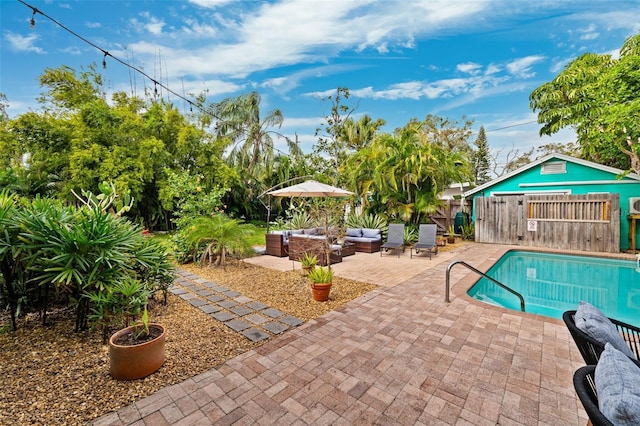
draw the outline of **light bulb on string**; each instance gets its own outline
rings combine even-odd
[[[104,54],[102,64],[103,69],[106,69],[107,67],[106,58],[108,54],[109,53],[105,51]]]
[[[30,19],[29,23],[30,27],[30,29],[34,29],[35,27],[36,22],[35,19],[36,9],[33,9],[33,13],[31,18]]]

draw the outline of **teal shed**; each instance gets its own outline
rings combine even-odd
[[[475,197],[495,197],[511,195],[531,195],[535,194],[548,195],[576,195],[601,193],[619,194],[620,206],[620,250],[629,250],[629,234],[631,215],[637,215],[640,219],[640,175],[633,173],[625,174],[623,170],[607,166],[561,154],[549,154],[518,169],[470,190],[464,193],[464,197],[473,207]],[[639,241],[636,234],[635,241]],[[473,213],[471,218],[475,220]]]

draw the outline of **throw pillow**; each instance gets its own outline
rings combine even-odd
[[[347,228],[346,231],[346,236],[355,237],[361,237],[362,235],[362,230],[359,228]]]
[[[608,317],[597,308],[587,302],[581,301],[575,315],[575,323],[576,327],[595,340],[604,345],[608,342],[612,344],[619,351],[631,358],[636,360],[636,357]]]
[[[616,349],[609,343],[607,343],[596,367],[594,376],[596,388],[598,395],[598,405],[601,412],[615,425],[640,425],[640,368],[624,354]]]
[[[379,238],[381,237],[380,230],[378,229],[363,228],[362,231],[362,236],[368,238]]]

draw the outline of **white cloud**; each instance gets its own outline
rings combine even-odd
[[[544,56],[540,55],[532,55],[526,57],[520,58],[512,61],[506,65],[507,71],[511,74],[521,78],[530,78],[535,76],[535,72],[532,71],[531,68],[534,64],[544,61]]]
[[[10,31],[4,31],[4,38],[9,44],[13,50],[27,52],[32,52],[40,54],[45,54],[44,50],[39,47],[35,46],[35,42],[38,40],[38,36],[34,33],[27,36],[23,36],[19,34],[14,33]]]
[[[184,27],[176,27],[173,34],[165,34],[173,40],[154,46],[153,51],[162,51],[166,56],[170,74],[183,75],[190,72],[231,76],[242,79],[252,72],[301,63],[322,63],[342,52],[350,50],[363,52],[369,49],[383,55],[396,50],[414,48],[416,34],[438,33],[440,29],[454,27],[466,20],[474,19],[476,13],[490,6],[484,2],[416,1],[403,3],[366,0],[355,2],[314,2],[312,8],[307,0],[285,0],[277,3],[255,3],[243,13],[234,13],[235,19],[231,20],[223,14],[225,10],[216,9],[216,14],[197,16],[201,32],[194,26],[194,18],[186,19]],[[210,36],[210,42],[199,42],[197,48],[179,35],[186,34],[203,38]],[[192,0],[194,4],[209,8],[219,7],[223,2]],[[144,61],[152,62],[154,57],[147,57]],[[184,48],[175,43],[184,43]]]
[[[473,75],[477,75],[480,71],[482,67],[481,65],[476,63],[470,62],[466,63],[457,65],[457,70],[464,73]]]
[[[189,0],[190,3],[206,8],[215,8],[223,6],[229,3],[233,0]]]

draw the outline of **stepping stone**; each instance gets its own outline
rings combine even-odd
[[[268,339],[270,336],[266,333],[256,328],[249,328],[251,329],[244,330],[242,333],[243,335],[253,342],[257,342]]]
[[[281,318],[279,318],[279,321],[289,326],[294,327],[301,325],[304,321],[301,320],[293,316],[288,315]]]
[[[268,307],[268,306],[258,301],[252,301],[254,302],[247,303],[247,306],[251,308],[260,311],[258,310],[262,310]]]
[[[265,325],[263,325],[263,328],[274,334],[280,334],[290,328],[288,326],[278,322],[272,322]]]
[[[227,291],[222,291],[221,293],[230,298],[233,298],[241,295],[240,293],[235,291],[229,290]]]
[[[193,299],[189,301],[190,304],[196,307],[198,307],[206,304],[206,302],[200,299]]]
[[[197,278],[199,277],[195,274],[189,272],[183,271],[182,273],[183,277],[188,278]]]
[[[270,320],[261,315],[257,314],[251,314],[253,315],[248,315],[243,318],[243,319],[248,321],[254,324],[259,325],[269,321]]]
[[[174,280],[174,282],[179,283],[185,283],[190,281],[189,279],[181,277],[182,278],[178,278]]]
[[[222,293],[230,291],[228,288],[218,285],[211,287],[211,289],[217,292]]]
[[[194,280],[196,283],[201,284],[208,282],[208,280],[204,278],[198,278]]]
[[[209,304],[205,304],[207,305],[200,306],[200,310],[207,314],[210,314],[221,311],[221,308],[217,306]]]
[[[252,299],[248,297],[244,296],[239,296],[234,298],[235,301],[241,304],[247,304],[247,303],[252,301]]]
[[[234,307],[238,305],[237,303],[231,300],[224,300],[217,303],[224,308],[228,309]]]
[[[247,329],[251,327],[251,325],[244,321],[238,319],[234,319],[224,323],[227,325],[227,326],[235,331],[240,332]]]
[[[176,287],[170,289],[171,293],[176,294],[174,295],[179,295],[184,294],[189,292],[185,289]]]
[[[239,316],[243,316],[247,315],[252,312],[254,311],[244,306],[237,306],[229,309],[232,312]]]
[[[197,298],[197,295],[193,294],[194,293],[186,292],[188,293],[181,294],[178,296],[185,300],[189,300]]]
[[[269,309],[262,310],[261,313],[268,316],[272,318],[277,318],[283,315],[284,315],[284,313],[274,308],[267,308]]]
[[[212,302],[218,302],[226,299],[222,296],[218,295],[210,295],[212,296],[208,296],[207,299]]]
[[[218,286],[217,284],[210,281],[209,281],[202,283],[202,285],[208,288],[212,288]]]
[[[190,282],[183,284],[184,285],[182,286],[191,291],[194,291],[198,289],[199,287],[194,283],[190,281]]]
[[[206,289],[199,289],[201,290],[197,290],[195,293],[201,296],[205,296],[205,297],[213,294],[210,290]]]
[[[212,317],[219,321],[224,322],[236,318],[235,315],[231,314],[232,313],[221,311],[223,312],[218,312],[212,315]]]

